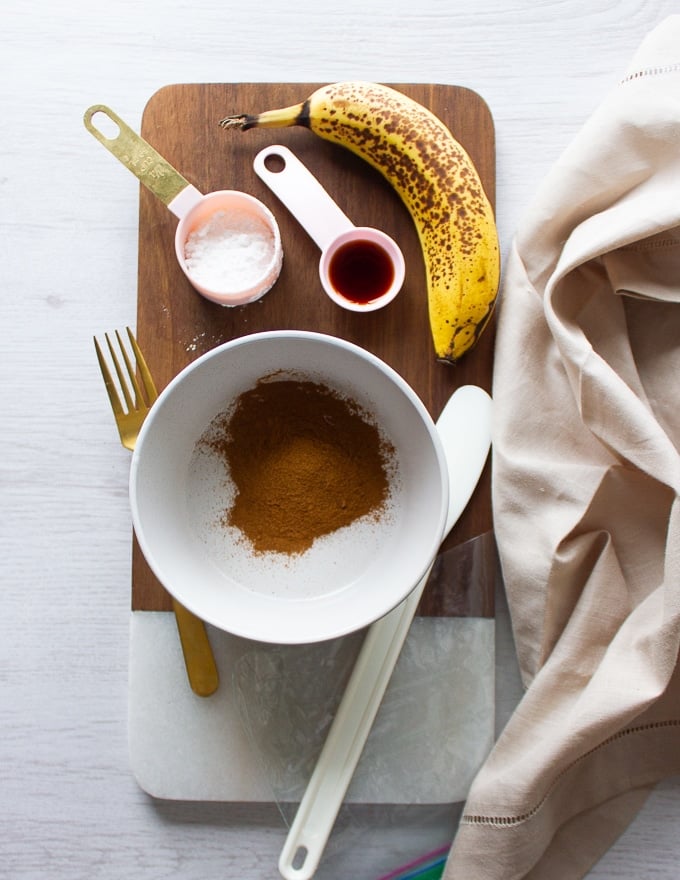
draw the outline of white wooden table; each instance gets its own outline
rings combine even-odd
[[[418,0],[346,0],[341,6],[303,0],[192,0],[122,0],[112,5],[80,0],[5,0],[0,17],[0,283],[2,287],[1,472],[3,512],[0,528],[2,570],[0,664],[0,876],[13,880],[100,880],[106,878],[206,880],[273,878],[286,830],[274,806],[156,803],[138,789],[129,771],[126,734],[130,543],[131,527],[126,493],[129,456],[119,445],[94,359],[91,335],[135,323],[138,183],[98,147],[82,126],[83,111],[93,103],[107,103],[137,130],[145,103],[161,85],[178,82],[379,80],[442,82],[468,86],[485,97],[495,118],[498,156],[497,212],[504,253],[538,182],[616,80],[646,32],[677,8],[671,0],[561,0]],[[680,779],[662,783],[627,833],[591,872],[592,879],[676,878],[680,861]],[[318,876],[375,878],[374,868],[386,853],[413,855],[430,843],[429,831],[415,828],[407,835],[376,820],[375,832]],[[499,724],[517,700],[517,682],[502,660],[499,671]],[[512,649],[501,627],[500,658]]]

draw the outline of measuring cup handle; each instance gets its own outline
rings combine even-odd
[[[91,107],[84,114],[84,126],[156,196],[180,218],[187,209],[190,201],[195,201],[201,194],[151,146],[128,126],[115,112],[105,105],[99,104]],[[95,125],[94,121],[97,114],[101,114],[109,119],[117,129],[117,133],[109,137]],[[183,198],[178,198],[188,188]]]
[[[342,233],[354,228],[354,224],[350,220],[333,200],[321,184],[295,155],[287,148],[281,145],[271,145],[260,151],[256,156],[253,163],[255,172],[288,209],[318,246],[323,251]],[[283,168],[279,170],[270,170],[266,164],[268,159],[277,159],[283,162]]]

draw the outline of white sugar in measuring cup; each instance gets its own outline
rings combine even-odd
[[[207,299],[225,306],[243,305],[258,299],[270,290],[280,275],[283,256],[280,232],[274,216],[264,204],[249,194],[234,190],[217,191],[204,195],[167,162],[161,155],[105,105],[100,104],[90,107],[84,114],[85,127],[148,188],[179,220],[175,235],[175,252],[179,265],[193,287]],[[94,117],[103,113],[115,126],[117,133],[110,137],[94,125]]]
[[[380,230],[369,227],[355,226],[306,167],[288,148],[281,145],[272,145],[261,150],[255,157],[253,165],[255,172],[289,210],[321,250],[319,269],[320,279],[325,291],[332,300],[345,309],[360,312],[372,311],[384,307],[395,298],[402,286],[405,275],[405,264],[402,251],[392,238]]]

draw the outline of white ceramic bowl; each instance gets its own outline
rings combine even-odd
[[[409,594],[436,555],[445,525],[448,500],[448,482],[444,452],[435,425],[419,397],[393,369],[364,349],[335,337],[303,331],[273,331],[242,337],[214,349],[187,366],[162,392],[142,427],[131,462],[130,493],[133,524],[142,552],[158,579],[179,602],[209,623],[225,631],[264,643],[297,644],[321,641],[361,629],[387,613]],[[354,524],[316,542],[308,552],[296,557],[248,552],[234,531],[219,524],[219,512],[224,509],[225,468],[214,457],[196,454],[196,444],[214,417],[228,409],[238,396],[272,373],[322,383],[353,399],[372,416],[396,450],[397,472],[388,514],[376,524]]]

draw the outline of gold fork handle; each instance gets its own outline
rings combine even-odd
[[[173,599],[173,607],[189,681],[191,688],[197,695],[205,697],[211,695],[217,690],[219,683],[219,676],[204,622],[178,602]]]

